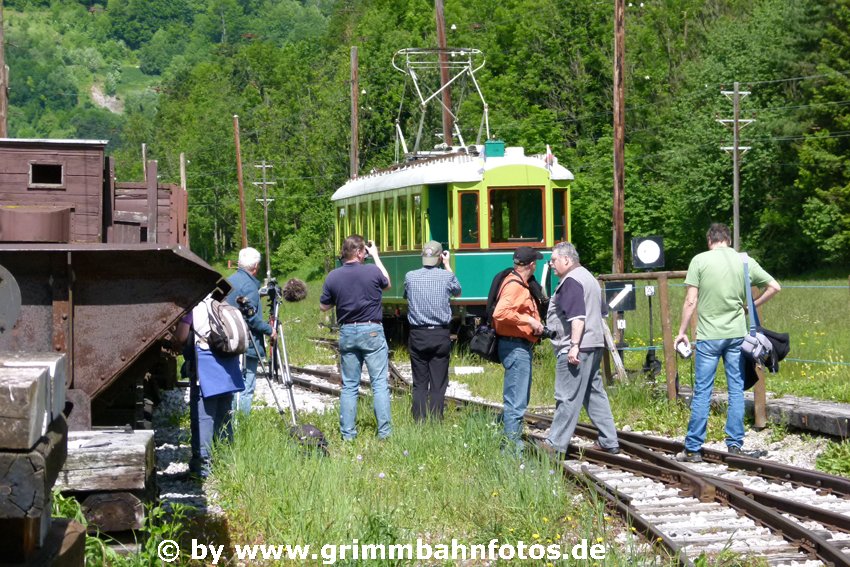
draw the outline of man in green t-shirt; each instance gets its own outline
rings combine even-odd
[[[674,347],[682,342],[690,349],[686,328],[696,310],[698,315],[695,370],[695,381],[684,451],[675,456],[680,461],[701,462],[701,449],[705,439],[710,401],[718,362],[722,357],[727,380],[728,404],[725,432],[728,451],[734,454],[740,454],[744,436],[743,416],[744,411],[741,345],[748,330],[747,316],[745,308],[747,302],[742,258],[731,246],[731,234],[726,224],[713,223],[707,232],[708,250],[695,256],[690,263],[685,281],[687,288],[679,331],[674,341]],[[780,286],[754,259],[749,258],[749,271],[751,284],[765,290],[754,303],[757,308],[781,290]]]

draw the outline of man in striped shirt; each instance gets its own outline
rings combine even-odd
[[[450,265],[448,251],[444,252],[439,242],[431,241],[423,246],[422,257],[423,268],[408,272],[405,277],[404,296],[408,301],[408,318],[410,329],[408,345],[413,376],[412,413],[415,420],[420,422],[430,415],[434,419],[442,419],[445,392],[448,384],[448,371],[451,346],[449,327],[451,316],[450,298],[461,294],[461,286]],[[444,269],[437,268],[441,262]]]

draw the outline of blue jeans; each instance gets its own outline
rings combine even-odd
[[[703,340],[696,342],[695,382],[685,447],[689,451],[699,451],[705,441],[709,409],[716,371],[720,359],[723,359],[727,382],[728,398],[727,418],[725,430],[727,446],[743,446],[744,426],[743,422],[744,408],[741,346],[743,338]]]
[[[232,441],[233,432],[230,415],[234,394],[227,394],[206,398],[202,397],[196,379],[192,379],[190,386],[190,423],[192,456],[189,464],[190,471],[204,477],[209,476],[210,468],[211,450],[214,441]]]
[[[529,401],[532,375],[532,343],[522,339],[507,337],[499,337],[498,346],[499,355],[505,370],[503,389],[503,428],[505,437],[511,442],[515,443],[518,448],[523,447],[521,438],[523,417]]]
[[[243,359],[245,363],[242,369],[242,374],[245,386],[244,390],[233,395],[233,408],[234,412],[238,410],[245,415],[250,414],[256,385],[256,371],[259,363],[259,359],[251,356],[247,356]]]
[[[340,431],[344,440],[352,440],[357,436],[356,423],[357,404],[362,366],[365,361],[370,378],[375,416],[377,421],[377,436],[382,439],[389,437],[391,430],[391,415],[388,382],[388,348],[382,324],[343,324],[340,329],[339,339],[342,379],[343,384],[340,399]]]

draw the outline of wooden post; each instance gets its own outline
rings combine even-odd
[[[671,322],[668,277],[664,274],[658,277],[660,307],[661,311],[661,319],[663,346],[667,387],[667,396],[669,401],[675,400],[677,395],[676,381],[677,369]]]
[[[8,137],[7,123],[8,105],[8,71],[5,61],[5,42],[3,26],[3,5],[2,0],[0,0],[0,138],[4,138]]]
[[[615,0],[614,45],[613,93],[614,171],[613,204],[613,273],[622,273],[624,269],[624,166],[625,132],[624,78],[625,38],[625,0]]]
[[[351,67],[350,71],[351,89],[351,129],[350,152],[350,176],[352,179],[357,177],[359,173],[359,74],[358,51],[357,46],[351,46]]]
[[[183,239],[178,241],[188,248],[189,244],[188,208],[188,199],[187,178],[185,153],[180,152],[180,182],[181,192],[178,207],[181,212],[180,217],[181,221],[178,230],[179,234]]]
[[[147,172],[147,156],[146,143],[141,143],[141,154],[143,170],[143,179],[146,183],[148,179]]]
[[[442,108],[443,142],[451,148],[453,144],[452,132],[453,128],[453,121],[451,113],[451,94],[450,87],[446,86],[449,81],[449,74],[446,47],[447,49],[443,0],[435,0],[435,14],[437,33],[438,47],[440,50],[439,56],[440,66],[440,76]]]
[[[233,115],[234,132],[235,140],[235,146],[237,166],[237,177],[240,208],[240,217],[242,248],[246,248],[248,244],[245,202],[241,153],[238,115]]]
[[[146,163],[145,172],[147,192],[148,209],[147,230],[147,242],[152,243],[157,243],[158,215],[158,191],[157,164],[157,160],[151,160]]]

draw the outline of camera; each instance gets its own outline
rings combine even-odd
[[[245,319],[249,319],[255,315],[256,311],[254,308],[249,302],[247,296],[238,296],[236,299],[237,306]]]
[[[552,329],[548,328],[548,326],[544,326],[541,335],[541,337],[551,339],[549,340],[557,338],[557,331]]]
[[[676,346],[677,351],[681,357],[686,359],[690,357],[692,353],[691,349],[684,341],[680,341]]]
[[[272,300],[276,297],[280,297],[281,293],[281,289],[276,279],[277,278],[269,278],[267,282],[264,286],[259,289],[259,296],[268,296]]]

